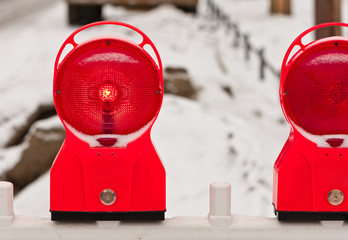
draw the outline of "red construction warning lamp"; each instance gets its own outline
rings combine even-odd
[[[335,26],[348,27],[346,23],[326,23],[311,28],[299,35],[288,49],[283,61],[281,73],[280,88],[280,101],[283,112],[291,127],[290,135],[274,166],[273,206],[279,220],[292,221],[340,220],[348,220],[348,38],[335,36],[321,39],[304,45],[302,40],[305,35],[320,28]],[[289,56],[295,45],[301,48],[288,60]]]
[[[159,157],[154,148],[150,138],[150,132],[161,107],[163,95],[163,80],[161,59],[154,45],[146,35],[135,27],[120,22],[106,21],[87,25],[79,29],[69,36],[60,49],[55,62],[53,92],[56,109],[66,131],[66,139],[52,167],[50,175],[50,208],[52,220],[82,220],[164,220],[164,214],[166,209],[165,200],[165,170]],[[102,36],[88,40],[80,44],[75,43],[74,36],[83,30],[100,25],[116,25],[131,29],[143,37],[141,44],[116,36]],[[63,51],[68,44],[72,44],[73,48],[59,64],[59,60]],[[150,46],[157,57],[157,64],[144,48],[145,44]]]

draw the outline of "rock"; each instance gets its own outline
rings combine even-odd
[[[196,88],[194,87],[192,83],[189,75],[186,69],[181,67],[166,67],[164,71],[164,93],[167,94],[171,94],[192,99],[196,99],[198,92]]]
[[[18,129],[16,129],[15,134],[9,138],[9,140],[5,145],[5,147],[9,147],[13,146],[18,145],[23,141],[29,130],[32,125],[37,121],[56,115],[56,111],[54,106],[53,103],[52,104],[44,105],[39,105],[35,111],[29,116],[28,117],[23,125],[18,127]]]
[[[24,141],[27,146],[22,153],[21,158],[13,168],[6,173],[6,180],[12,182],[15,187],[15,193],[19,191],[30,183],[49,170],[65,138],[65,132],[63,126],[56,115],[50,118],[36,122],[30,129],[29,132]]]
[[[232,88],[230,86],[224,85],[223,87],[222,85],[222,90],[229,96],[232,98],[234,98],[234,94]]]

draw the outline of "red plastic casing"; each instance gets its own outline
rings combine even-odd
[[[346,97],[348,100],[348,71],[342,68],[343,76],[340,69],[336,70],[337,76],[335,76],[335,61],[324,63],[320,63],[321,69],[316,69],[316,73],[311,73],[311,70],[305,69],[310,74],[324,75],[323,80],[318,77],[317,84],[327,84],[329,89],[332,75],[341,81],[339,85],[342,95],[342,99],[337,99],[338,105],[342,106],[342,110],[336,112],[334,103],[325,103],[324,99],[314,100],[323,106],[304,109],[302,114],[307,114],[307,110],[323,118],[308,117],[307,122],[301,117],[305,116],[299,113],[296,120],[288,105],[287,99],[296,93],[300,99],[303,92],[287,92],[287,87],[292,80],[291,75],[301,64],[304,59],[321,51],[329,54],[338,47],[342,53],[344,62],[338,64],[346,64],[348,53],[348,39],[341,37],[330,37],[311,42],[306,45],[302,43],[302,38],[309,33],[320,28],[332,26],[339,26],[348,27],[346,23],[327,23],[310,28],[297,37],[286,52],[282,65],[280,84],[280,101],[283,112],[290,125],[290,135],[274,165],[273,186],[273,204],[276,211],[293,212],[348,212],[348,150],[347,146],[348,124],[347,120],[348,110],[346,106]],[[329,192],[336,189],[340,190],[345,198],[340,205],[331,205],[328,200]],[[333,93],[327,93],[328,99],[338,98],[337,94],[338,90],[334,88]],[[295,46],[301,48],[287,61]],[[309,94],[316,89],[309,88],[307,93]],[[331,110],[336,114],[332,119]],[[308,104],[304,100],[302,104]]]
[[[157,50],[149,38],[137,28],[124,23],[109,21],[104,21],[87,25],[77,30],[69,36],[60,49],[55,62],[53,90],[55,105],[59,116],[66,130],[66,138],[53,164],[50,174],[50,210],[60,212],[70,211],[75,212],[123,212],[162,211],[166,210],[165,170],[159,157],[150,139],[150,132],[159,112],[163,96],[163,85],[162,64]],[[145,131],[126,145],[121,147],[107,146],[97,146],[91,147],[89,143],[85,141],[75,134],[67,124],[66,120],[62,116],[58,100],[57,78],[62,67],[70,57],[77,57],[73,54],[81,47],[88,46],[99,40],[119,42],[137,51],[142,58],[148,58],[159,79],[159,89],[156,93],[160,99],[157,107],[155,116]],[[138,44],[117,36],[103,36],[77,44],[74,39],[75,35],[85,29],[105,24],[110,25],[116,25],[128,28],[140,34],[143,38],[142,43]],[[112,189],[116,194],[116,201],[110,205],[103,204],[100,199],[101,192],[106,189]],[[59,64],[60,57],[67,43],[74,47]],[[153,50],[157,59],[157,64],[144,49],[144,45],[149,45]]]

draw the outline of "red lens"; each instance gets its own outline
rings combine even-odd
[[[331,40],[315,45],[303,53],[292,65],[286,77],[282,93],[284,108],[287,114],[294,123],[310,133],[317,135],[342,134],[348,134],[348,43],[345,41],[335,41]]]
[[[79,131],[88,135],[109,134],[128,134],[136,131],[143,127],[157,115],[162,99],[161,81],[155,64],[149,56],[138,46],[122,40],[116,39],[98,39],[78,46],[62,63],[55,82],[55,99],[57,110],[60,115],[66,122]]]

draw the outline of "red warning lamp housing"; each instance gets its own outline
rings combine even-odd
[[[332,26],[341,26],[348,27],[346,23],[326,23],[311,28],[299,35],[289,48],[283,60],[280,84],[280,101],[283,112],[291,127],[290,135],[274,166],[273,203],[278,220],[291,221],[340,220],[348,220],[348,39],[336,36],[322,39],[306,44],[302,44],[303,37],[309,33],[320,28]],[[288,61],[289,55],[296,45],[300,48]]]
[[[108,21],[89,24],[79,29],[69,36],[60,49],[55,63],[53,88],[54,100],[57,112],[66,130],[66,139],[51,169],[50,178],[50,208],[52,220],[82,220],[164,220],[164,214],[166,209],[165,200],[165,170],[159,157],[154,148],[150,138],[150,132],[161,107],[163,95],[163,81],[161,60],[155,46],[146,35],[136,28],[124,23]],[[106,24],[122,26],[131,29],[142,36],[143,40],[141,44],[116,36],[102,36],[77,44],[74,39],[77,33],[88,28]],[[59,64],[59,60],[64,49],[69,43],[74,47]],[[144,45],[149,45],[153,50],[157,59],[157,63],[144,49]]]

